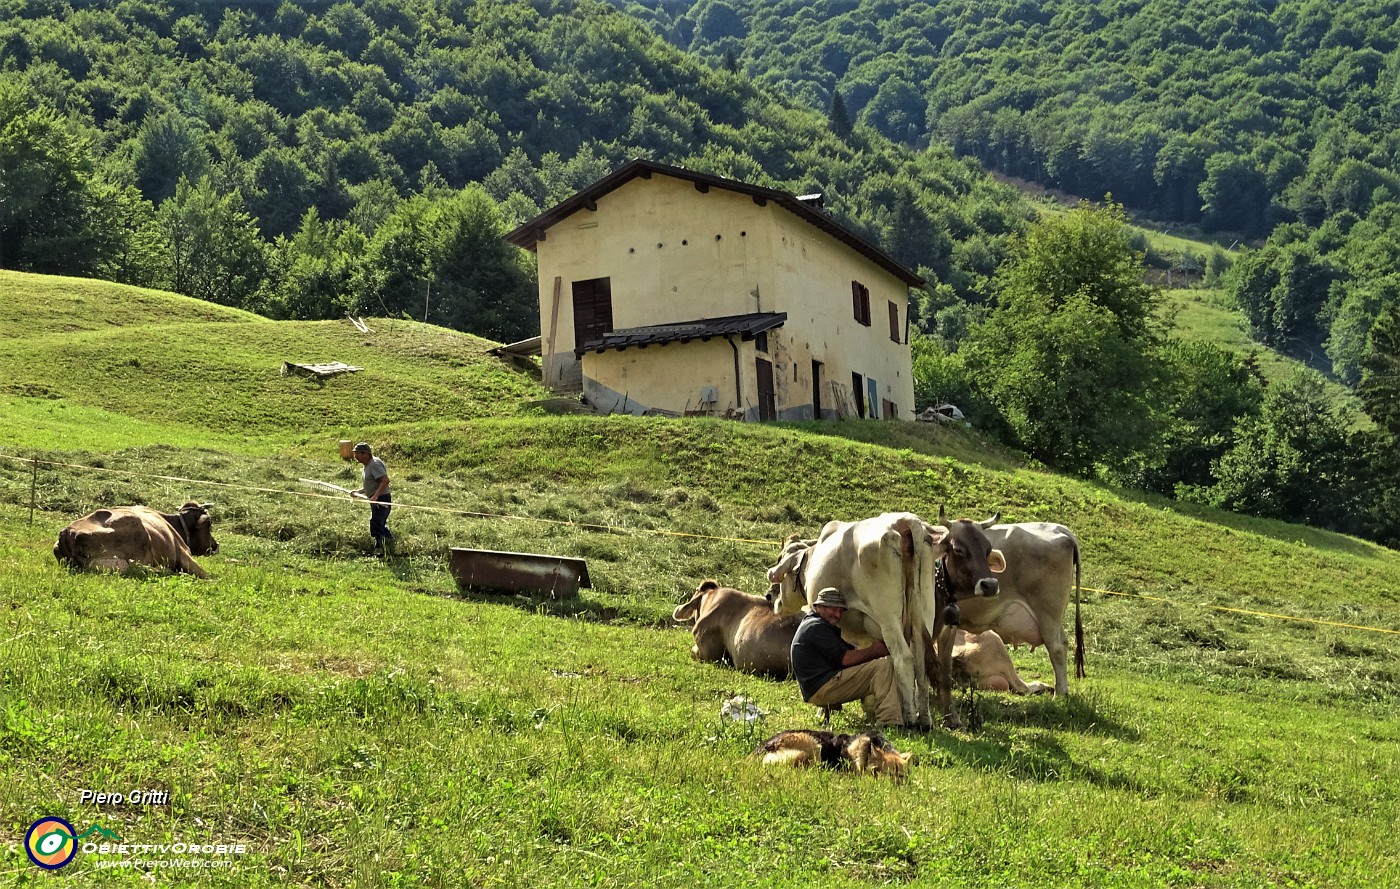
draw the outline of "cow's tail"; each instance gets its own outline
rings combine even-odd
[[[1080,606],[1080,577],[1081,573],[1080,558],[1080,551],[1076,541],[1073,554],[1076,578],[1075,585],[1075,674],[1077,679],[1085,678],[1085,658],[1084,639]]]
[[[899,529],[904,602],[902,613],[902,632],[911,650],[917,650],[921,641],[919,633],[922,626],[922,615],[918,614],[919,550],[914,537],[914,530],[905,523]]]

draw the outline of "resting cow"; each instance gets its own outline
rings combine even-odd
[[[1047,693],[1053,691],[1052,687],[1037,681],[1026,683],[1017,672],[1007,646],[997,633],[990,630],[974,635],[958,627],[955,631],[952,654],[954,679],[962,678],[979,689],[989,691],[1008,691],[1020,695]]]
[[[936,602],[936,573],[941,570],[955,599],[971,596],[995,596],[999,581],[990,575],[1006,567],[1001,553],[992,549],[980,524],[963,520],[932,526],[911,513],[889,513],[854,523],[835,521],[828,523],[810,548],[801,541],[790,541],[780,562],[769,570],[775,613],[792,614],[801,610],[824,587],[834,587],[842,592],[849,605],[840,625],[842,634],[858,644],[882,638],[889,649],[907,726],[926,727],[930,724],[927,660],[934,640],[938,640],[939,702],[947,724],[957,724],[951,697],[952,634],[943,632],[947,616]]]
[[[692,655],[695,659],[711,662],[726,660],[741,671],[782,679],[790,676],[790,645],[801,615],[778,616],[765,598],[747,594],[732,588],[723,588],[714,580],[704,580],[691,599],[674,610],[672,619],[684,623],[694,621]]]
[[[777,678],[790,676],[790,648],[800,615],[777,616],[765,598],[722,587],[714,580],[703,581],[692,598],[674,610],[673,619],[684,624],[694,621],[692,657],[705,662],[727,662],[742,671]],[[1026,683],[1018,674],[1006,645],[995,632],[989,631],[975,636],[959,628],[954,636],[953,655],[954,675],[985,691],[1007,691],[1017,694],[1037,694],[1053,691],[1051,687],[1038,682]]]
[[[55,557],[75,570],[106,569],[124,573],[135,565],[186,573],[203,578],[209,576],[191,557],[217,552],[218,546],[211,533],[211,524],[206,505],[187,501],[176,514],[166,514],[145,506],[116,507],[100,509],[72,523],[60,531],[54,550]]]
[[[1056,695],[1068,694],[1067,663],[1068,644],[1063,623],[1071,592],[1075,592],[1076,676],[1083,676],[1082,622],[1079,609],[1080,550],[1077,538],[1066,526],[1052,523],[995,524],[986,530],[986,536],[1006,557],[1007,567],[1000,577],[1000,592],[996,598],[968,600],[959,603],[959,626],[974,634],[993,629],[1007,645],[1044,645],[1054,670]]]

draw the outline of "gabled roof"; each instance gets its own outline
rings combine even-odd
[[[697,339],[706,341],[716,337],[739,335],[746,340],[771,329],[781,326],[787,319],[787,314],[770,312],[730,316],[676,323],[614,330],[582,344],[575,349],[576,355],[581,356],[585,352],[601,352],[611,349],[621,350],[633,346],[642,347],[677,342],[685,343]]]
[[[812,205],[816,201],[805,202],[786,192],[642,159],[634,159],[561,203],[523,224],[505,236],[508,243],[532,251],[550,227],[582,209],[595,210],[598,199],[636,178],[649,179],[654,173],[690,181],[702,192],[713,187],[751,196],[760,205],[771,201],[811,225],[835,238],[911,286],[921,286],[924,280],[878,247],[867,241]]]

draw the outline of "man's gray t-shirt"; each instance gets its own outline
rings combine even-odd
[[[846,651],[855,647],[844,640],[837,628],[830,625],[813,611],[803,618],[794,636],[790,652],[793,673],[798,683],[804,701],[808,700],[842,669],[842,660]]]
[[[371,457],[370,461],[363,466],[363,483],[362,490],[366,497],[373,495],[378,489],[380,480],[388,475],[386,464],[378,457]],[[388,493],[388,487],[384,490]]]

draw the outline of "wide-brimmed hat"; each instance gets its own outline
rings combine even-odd
[[[371,446],[365,442],[359,442],[354,446],[353,451],[356,452],[360,452],[371,453],[372,451]]]
[[[842,593],[836,587],[827,587],[819,591],[813,604],[830,607],[847,608],[847,603]]]

